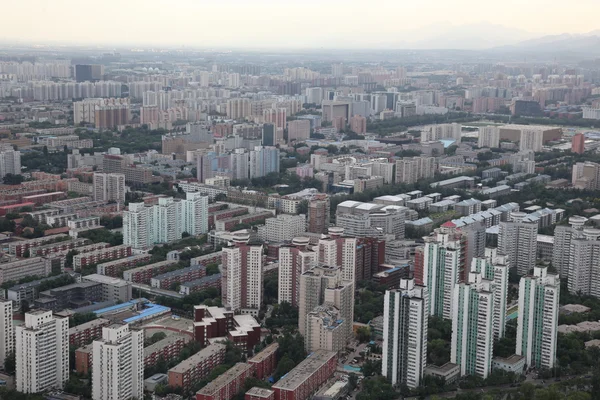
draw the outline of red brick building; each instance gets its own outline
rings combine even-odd
[[[78,254],[73,257],[73,266],[74,270],[78,270],[89,265],[98,263],[104,261],[118,259],[131,256],[132,250],[130,246],[120,245],[89,252],[84,254]]]
[[[165,360],[169,360],[175,357],[177,357],[183,348],[190,340],[189,336],[175,334],[177,335],[171,335],[145,348],[144,349],[144,366],[149,367],[155,365],[161,357]]]
[[[150,284],[152,278],[155,276],[166,273],[171,268],[177,264],[177,261],[173,260],[167,260],[127,270],[123,272],[123,279],[130,282],[144,284]]]
[[[177,365],[168,371],[168,382],[169,386],[178,387],[183,387],[185,391],[195,383],[209,374],[211,370],[222,363],[224,359],[226,346],[222,344],[215,343],[210,345]]]
[[[136,266],[142,263],[150,261],[152,256],[149,254],[140,254],[138,255],[127,256],[126,258],[121,258],[103,263],[97,265],[97,273],[103,275],[120,278],[125,270]]]
[[[274,342],[258,353],[255,356],[248,360],[248,364],[253,364],[255,367],[255,374],[258,379],[262,380],[270,376],[276,367],[277,361],[277,351],[279,347],[278,343]]]
[[[75,355],[75,367],[76,371],[80,374],[86,375],[91,372],[92,364],[93,345],[89,344],[85,346],[77,349],[76,348]]]
[[[245,363],[238,363],[196,393],[196,400],[229,400],[236,396],[242,388],[246,379],[247,378],[253,376],[253,365]]]
[[[275,392],[269,389],[256,387],[254,387],[245,393],[244,400],[275,400]]]
[[[94,340],[100,338],[102,335],[102,327],[110,325],[109,319],[99,318],[94,320],[75,326],[69,329],[69,344],[78,347],[83,346],[90,343]]]
[[[337,367],[337,353],[319,350],[310,355],[276,383],[272,387],[275,393],[275,400],[307,400],[332,377]]]
[[[221,307],[209,307],[204,305],[194,306],[194,339],[203,346],[208,345],[210,338],[221,337],[226,337],[234,343],[238,347],[246,351],[251,349],[260,342],[261,328],[257,321],[251,315],[234,315],[233,312]]]

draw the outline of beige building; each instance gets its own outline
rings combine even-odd
[[[288,143],[291,143],[293,141],[301,141],[306,140],[310,138],[310,120],[295,120],[288,123]]]

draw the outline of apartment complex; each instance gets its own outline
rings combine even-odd
[[[435,157],[413,157],[409,158],[403,158],[396,161],[396,170],[395,183],[401,183],[412,184],[417,182],[418,180],[423,179],[432,178],[436,170],[436,164]]]
[[[194,192],[188,192],[184,200],[175,199],[171,197],[159,198],[157,205],[148,205],[144,203],[129,203],[129,210],[123,212],[123,232],[124,244],[140,249],[148,248],[156,243],[169,243],[182,238],[182,233],[186,232],[193,236],[208,232],[208,197],[200,193]]]

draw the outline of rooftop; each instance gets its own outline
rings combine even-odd
[[[205,359],[213,356],[221,352],[224,353],[226,346],[222,344],[214,343],[199,351],[199,352],[184,360],[169,370],[169,372],[184,373],[189,370],[193,368],[200,363]]]
[[[253,368],[252,364],[242,363],[241,362],[236,364],[231,368],[211,382],[206,386],[197,392],[199,394],[211,395],[216,392],[243,373],[249,369]]]
[[[495,357],[494,356],[493,361],[505,364],[512,365],[516,364],[520,362],[524,359],[524,356],[514,354],[510,356],[505,358],[501,357]]]
[[[289,390],[294,390],[311,376],[317,372],[319,368],[333,358],[336,358],[336,353],[322,350],[318,350],[310,355],[287,374],[280,379],[272,388],[277,388]]]

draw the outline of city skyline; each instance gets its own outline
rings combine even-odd
[[[6,15],[28,15],[28,19],[16,18],[7,19],[3,25],[0,42],[30,43],[179,46],[202,48],[218,47],[235,48],[424,48],[451,48],[480,49],[512,44],[548,35],[597,33],[599,27],[594,18],[600,10],[600,4],[591,0],[581,0],[579,5],[588,13],[566,14],[561,6],[535,0],[524,3],[508,0],[500,9],[471,0],[460,0],[450,3],[434,0],[402,5],[386,0],[376,8],[366,8],[357,1],[332,1],[324,5],[313,0],[299,4],[269,0],[259,0],[251,3],[238,0],[206,4],[183,0],[175,6],[162,0],[119,2],[107,0],[104,7],[94,10],[94,18],[84,17],[90,11],[84,4],[70,0],[50,4],[47,0],[30,0],[5,4]],[[118,29],[107,29],[106,21],[124,15]],[[58,25],[52,22],[62,18],[69,20],[70,24]],[[41,12],[30,13],[33,9]]]

